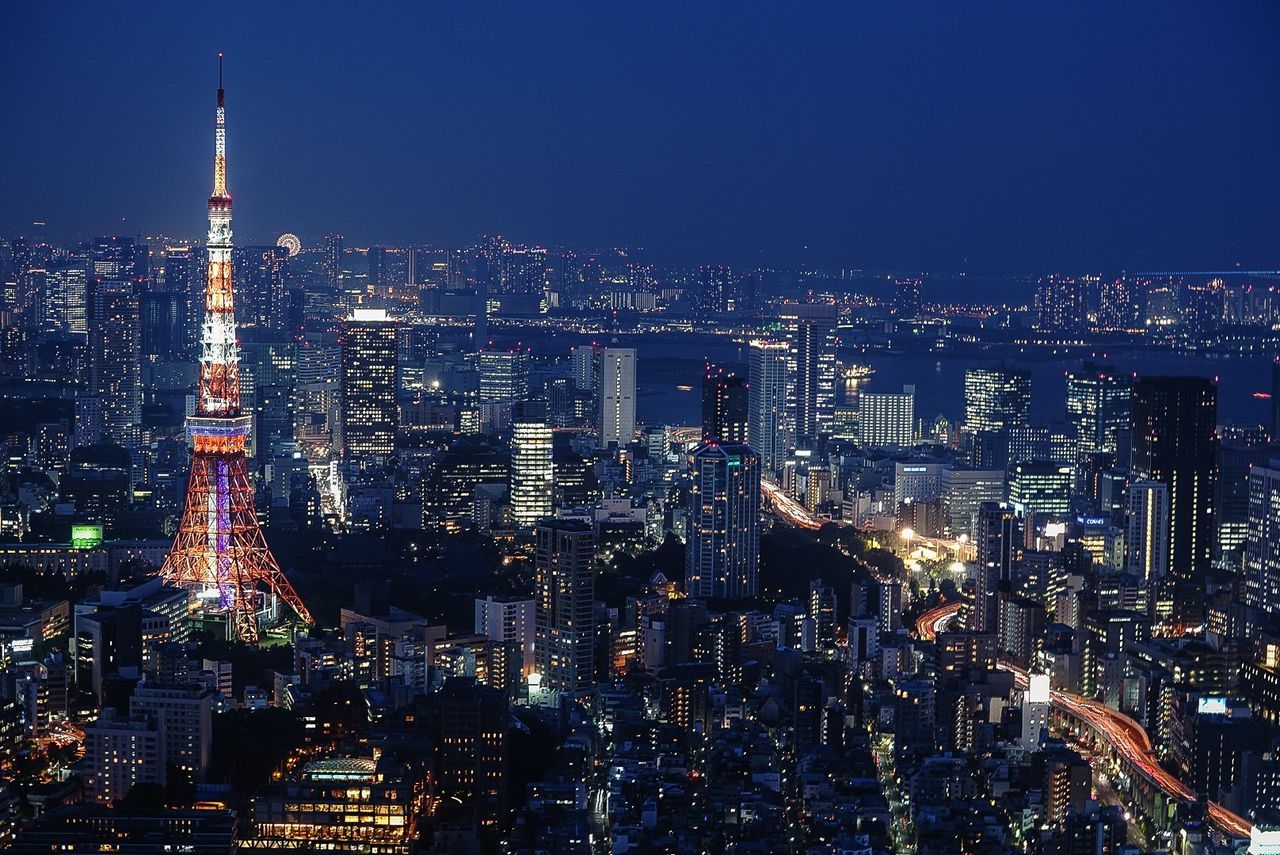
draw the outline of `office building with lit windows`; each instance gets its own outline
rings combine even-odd
[[[1204,615],[1206,575],[1211,571],[1215,536],[1214,501],[1217,473],[1217,390],[1212,381],[1202,377],[1154,376],[1138,378],[1133,391],[1131,426],[1132,431],[1131,480],[1136,481],[1156,481],[1167,485],[1169,502],[1169,573],[1175,586],[1173,619],[1178,624],[1198,626]]]
[[[786,342],[757,339],[750,342],[750,359],[748,393],[748,443],[759,455],[765,473],[775,474],[781,471],[792,443],[788,414],[789,346]]]
[[[693,449],[687,457],[687,472],[690,480],[686,546],[686,592],[690,597],[711,598],[755,597],[759,592],[758,565],[760,529],[760,459],[749,446],[705,443]]]
[[[1073,472],[1071,467],[1048,461],[1031,461],[1017,464],[1012,469],[1009,487],[1009,500],[1027,517],[1041,515],[1063,518],[1069,515],[1071,508],[1071,492],[1073,481]]]
[[[624,447],[634,439],[636,424],[636,351],[632,348],[606,348],[599,351],[599,368],[596,374],[597,386],[599,447],[606,448],[611,446]]]
[[[1081,369],[1069,372],[1066,378],[1066,416],[1068,421],[1076,425],[1078,449],[1081,456],[1100,451],[1115,455],[1118,451],[1120,435],[1129,429],[1131,402],[1131,380],[1128,376],[1118,373],[1110,366],[1085,363]]]
[[[907,385],[898,393],[878,392],[864,392],[859,395],[858,436],[862,448],[877,449],[910,447],[915,441],[915,386]]]
[[[744,444],[748,442],[749,387],[745,377],[723,368],[709,365],[703,379],[702,398],[702,435],[704,441],[709,441]]]
[[[1029,372],[1023,370],[998,368],[970,368],[965,371],[964,380],[965,412],[964,426],[969,432],[994,431],[1027,423],[1029,410],[1031,381]]]
[[[530,409],[518,415],[512,427],[510,496],[513,519],[522,528],[530,527],[552,512],[554,483],[553,448],[553,431],[539,415]]]
[[[825,303],[789,304],[780,309],[780,319],[786,330],[791,347],[789,354],[792,383],[790,400],[793,406],[793,423],[797,448],[813,448],[821,436],[830,435],[834,420],[836,371],[836,342],[835,329],[839,319],[837,306]]]
[[[1280,461],[1273,461],[1270,466],[1254,466],[1249,472],[1249,516],[1244,555],[1245,585],[1245,602],[1271,616],[1280,615]]]
[[[479,397],[481,404],[524,400],[529,394],[529,353],[526,349],[517,348],[507,351],[483,350],[477,354]]]
[[[594,689],[595,601],[595,541],[592,526],[582,521],[547,518],[536,527],[534,556],[536,615],[535,657],[536,673],[531,679],[530,691],[537,689],[542,697],[549,700],[580,697]]]
[[[343,454],[349,459],[383,462],[394,454],[398,417],[397,394],[397,324],[381,309],[355,309],[343,325],[341,345],[341,421]]]

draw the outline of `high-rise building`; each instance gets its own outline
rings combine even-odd
[[[1010,502],[1020,509],[1025,517],[1030,518],[1037,515],[1065,518],[1069,515],[1071,508],[1071,493],[1074,477],[1071,467],[1048,461],[1033,461],[1014,464],[1011,474],[1009,488]]]
[[[45,320],[56,328],[67,332],[81,334],[87,333],[88,293],[88,273],[84,263],[53,267],[45,273]]]
[[[481,403],[508,402],[524,400],[529,395],[529,352],[525,349],[518,347],[506,351],[482,350],[477,355],[477,364],[479,376],[479,399]]]
[[[1022,543],[1021,520],[1014,508],[1004,503],[986,502],[978,506],[975,543],[976,549],[976,565],[974,595],[966,627],[975,632],[986,632],[996,629],[997,603],[997,592],[1010,589],[1012,572],[1018,562]]]
[[[1273,461],[1270,466],[1254,466],[1249,472],[1249,514],[1244,557],[1245,585],[1245,603],[1273,616],[1280,613],[1280,461]]]
[[[166,764],[183,772],[194,783],[202,780],[210,762],[212,745],[212,690],[203,685],[179,686],[139,685],[130,700],[130,712],[133,717],[145,717],[156,721],[163,736]]]
[[[337,234],[329,234],[324,236],[324,252],[323,267],[327,289],[330,295],[336,294],[340,290],[341,286],[344,245],[344,236]]]
[[[465,678],[455,677],[447,680],[442,689],[428,699],[432,732],[435,737],[435,785],[438,796],[477,807],[479,826],[495,826],[502,823],[507,794],[509,701],[507,693]]]
[[[861,447],[870,449],[910,447],[915,441],[915,386],[906,384],[900,393],[864,392],[859,395],[858,433]]]
[[[1210,571],[1215,538],[1213,500],[1217,475],[1216,388],[1209,379],[1197,377],[1141,377],[1134,386],[1132,409],[1132,455],[1130,468],[1132,481],[1157,481],[1167,485],[1169,493],[1169,571],[1175,585],[1173,621],[1196,627],[1205,613],[1204,575]]]
[[[595,548],[593,531],[587,523],[573,520],[546,519],[535,528],[535,562],[536,619],[535,660],[541,688],[553,697],[578,697],[591,691],[595,685],[594,668],[595,624],[594,614]]]
[[[233,253],[234,277],[241,286],[240,291],[246,299],[237,302],[237,322],[243,326],[281,329],[286,313],[286,263],[288,256],[288,248],[272,245],[237,247]]]
[[[600,362],[597,374],[599,413],[598,423],[600,448],[607,448],[614,445],[621,448],[631,443],[634,438],[636,423],[636,351],[632,348],[617,348],[605,347],[600,352]]]
[[[1139,299],[1139,290],[1132,279],[1121,277],[1103,282],[1100,286],[1098,319],[1097,328],[1104,330],[1118,330],[1133,329],[1139,325],[1143,307]]]
[[[382,309],[355,309],[343,325],[341,344],[341,409],[343,454],[348,459],[382,462],[394,454],[398,416],[397,393],[397,324]]]
[[[139,294],[139,352],[143,368],[142,381],[146,386],[147,377],[158,364],[175,362],[182,358],[185,350],[185,308],[179,295],[168,291],[150,291]]]
[[[922,316],[922,306],[923,280],[919,278],[904,278],[896,281],[892,311],[895,317],[902,319],[916,319]]]
[[[836,371],[836,347],[835,328],[838,321],[838,306],[823,303],[813,304],[789,304],[781,311],[781,318],[788,331],[788,337],[792,346],[790,353],[793,384],[791,388],[794,411],[795,442],[799,448],[812,448],[821,436],[830,434],[834,419]]]
[[[486,635],[491,641],[517,644],[522,657],[522,673],[526,676],[535,670],[536,599],[512,596],[505,597],[489,595],[484,598],[476,598],[474,602],[475,613],[474,633]]]
[[[971,432],[992,431],[1027,423],[1030,401],[1030,375],[1026,370],[997,368],[970,368],[965,371],[965,429]]]
[[[184,342],[187,353],[192,354],[198,351],[204,308],[205,273],[204,252],[198,248],[182,245],[166,247],[162,273],[165,290],[179,295],[184,307]]]
[[[731,371],[726,372],[723,368],[708,365],[702,387],[702,440],[746,445],[748,431],[749,387],[744,377]]]
[[[750,344],[750,359],[748,393],[748,443],[759,455],[764,472],[772,474],[780,472],[791,446],[790,427],[787,408],[789,345],[784,341],[754,340]]]
[[[1005,485],[1006,473],[1002,470],[982,470],[948,466],[943,468],[941,493],[953,538],[965,533],[972,538],[976,536],[977,511],[984,502],[1002,502],[1005,498]]]
[[[124,798],[136,784],[164,784],[166,780],[166,759],[164,737],[161,727],[155,719],[147,716],[122,717],[112,708],[105,708],[95,722],[85,728],[83,768],[85,801],[109,805]]]
[[[1149,592],[1149,601],[1155,606],[1154,615],[1161,620],[1168,618],[1168,593],[1164,590],[1169,571],[1169,486],[1159,481],[1138,481],[1129,485],[1126,494],[1125,564],[1126,572],[1144,580]]]
[[[541,414],[526,411],[533,408],[521,408],[527,410],[517,415],[512,426],[511,473],[510,495],[512,515],[517,525],[524,529],[530,527],[552,513],[554,484],[553,451],[553,432]]]
[[[1271,437],[1273,441],[1280,442],[1280,355],[1272,361],[1270,382],[1271,404],[1270,421]]]
[[[368,283],[372,286],[382,286],[390,284],[387,263],[387,252],[385,247],[379,246],[370,246],[367,252],[368,276]]]
[[[729,300],[733,285],[731,268],[723,265],[704,265],[699,271],[698,285],[695,293],[694,304],[695,313],[702,318],[727,311]]]
[[[1081,369],[1069,372],[1066,381],[1066,419],[1076,425],[1079,454],[1082,457],[1094,452],[1104,451],[1114,455],[1119,451],[1119,435],[1129,429],[1131,401],[1131,379],[1109,366],[1085,363]]]
[[[687,517],[688,535],[686,539],[686,592],[690,597],[713,598],[755,597],[759,592],[758,567],[760,527],[760,459],[749,446],[712,443],[703,443],[688,454],[687,469],[691,484]]]
[[[1065,333],[1079,332],[1087,326],[1090,284],[1087,278],[1053,275],[1041,278],[1036,292],[1035,303],[1038,327],[1043,330]]]
[[[123,446],[136,445],[140,439],[141,408],[140,353],[141,332],[138,295],[134,281],[110,279],[95,275],[90,281],[88,332],[90,377],[89,388],[91,395],[100,403],[102,439]]]

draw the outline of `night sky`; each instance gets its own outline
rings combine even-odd
[[[238,241],[268,240],[289,229],[311,243],[327,230],[344,232],[349,243],[464,242],[485,231],[546,244],[641,246],[654,262],[837,266],[989,272],[1115,269],[1177,270],[1280,266],[1280,5],[1273,2],[944,2],[822,4],[299,4],[211,2],[184,5],[7,3],[0,32],[0,227],[7,238],[42,218],[55,239],[102,233],[201,235],[210,183],[216,51],[226,51],[231,175]]]

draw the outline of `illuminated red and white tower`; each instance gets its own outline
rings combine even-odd
[[[258,616],[272,595],[284,601],[306,624],[313,621],[269,549],[257,519],[246,457],[246,441],[251,429],[251,416],[241,411],[232,272],[232,201],[226,181],[226,133],[221,53],[217,95],[214,187],[209,202],[208,262],[204,320],[202,328],[198,398],[195,415],[187,421],[193,447],[189,482],[180,526],[160,573],[166,582],[192,589],[209,609],[225,610],[239,639],[252,643],[259,638]]]

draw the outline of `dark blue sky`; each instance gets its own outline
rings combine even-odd
[[[985,272],[1096,268],[1174,269],[1280,265],[1280,5],[1270,2],[836,2],[835,4],[299,4],[222,2],[190,4],[8,4],[0,33],[0,228],[11,235],[41,217],[56,237],[106,231],[201,234],[209,185],[216,50],[226,50],[232,187],[239,240],[266,239],[290,229],[309,239],[334,229],[356,242],[462,241],[484,231],[545,243],[639,245],[656,261],[917,268]]]

